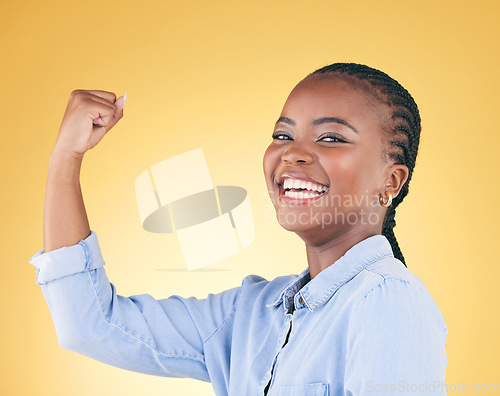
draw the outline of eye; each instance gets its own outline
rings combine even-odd
[[[336,134],[329,133],[329,134],[322,135],[322,136],[318,138],[318,141],[326,142],[330,143],[331,142],[340,142],[344,143],[348,142],[341,136]]]
[[[292,139],[288,134],[281,132],[274,132],[272,136],[273,140],[292,140]]]

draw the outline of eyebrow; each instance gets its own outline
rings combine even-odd
[[[317,119],[312,122],[312,125],[316,125],[315,126],[327,123],[338,123],[342,125],[346,126],[353,130],[354,132],[359,133],[357,129],[353,126],[344,120],[336,117],[323,117],[318,119]],[[297,125],[295,121],[287,117],[281,117],[277,120],[276,124],[280,122],[282,122],[293,126]]]

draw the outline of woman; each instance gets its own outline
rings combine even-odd
[[[361,395],[379,392],[390,394],[411,393],[445,394],[444,381],[447,362],[445,348],[447,330],[443,317],[422,282],[408,270],[393,232],[396,206],[406,197],[417,154],[421,121],[416,104],[406,90],[386,74],[366,66],[354,64],[333,64],[310,74],[293,89],[276,124],[272,141],[264,156],[264,171],[268,189],[282,227],[299,235],[306,244],[308,267],[302,274],[280,277],[271,281],[255,276],[247,276],[240,287],[200,300],[175,296],[159,301],[146,294],[127,298],[118,295],[106,276],[96,234],[90,230],[79,185],[79,171],[85,151],[95,146],[123,115],[125,98],[103,91],[75,91],[70,99],[49,165],[44,224],[44,249],[29,261],[37,267],[37,282],[41,285],[55,322],[59,343],[64,347],[119,367],[155,375],[189,377],[212,382],[216,395]]]

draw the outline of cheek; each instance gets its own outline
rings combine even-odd
[[[337,152],[332,155],[329,155],[323,158],[323,166],[327,171],[331,178],[331,184],[347,184],[358,175],[360,165],[359,161],[361,160],[360,156],[346,150],[345,152]]]
[[[324,167],[329,171],[331,187],[343,195],[353,195],[364,194],[367,190],[371,192],[374,186],[377,182],[375,174],[379,161],[375,161],[371,152],[367,152],[360,150],[355,153],[351,152],[339,153],[334,156],[329,156],[324,163]]]
[[[272,182],[273,177],[281,157],[279,152],[275,146],[270,145],[266,150],[263,157],[263,167],[265,178],[268,183]]]

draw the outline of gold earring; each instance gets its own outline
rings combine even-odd
[[[379,197],[379,201],[381,205],[381,206],[386,207],[386,208],[390,206],[392,202],[392,195],[390,192],[386,192],[385,194],[388,198],[386,203],[381,194]]]

